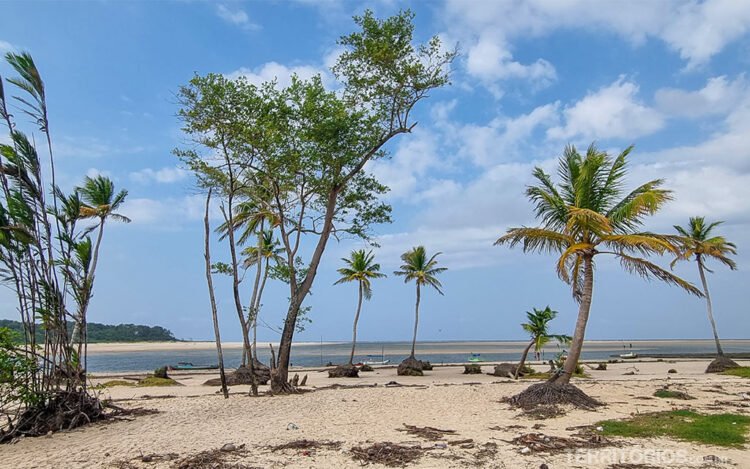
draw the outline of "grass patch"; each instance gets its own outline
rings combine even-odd
[[[678,391],[670,390],[666,388],[661,388],[656,391],[653,395],[654,397],[670,399],[691,400],[696,398],[691,396],[684,392]]]
[[[158,378],[153,376],[142,379],[138,382],[138,387],[148,387],[171,386],[178,386],[181,384],[176,381],[170,378]]]
[[[121,380],[110,380],[93,386],[94,389],[105,389],[114,387],[119,386],[135,386],[135,383],[131,381]]]
[[[734,414],[726,414],[704,415],[688,410],[674,410],[676,411],[659,412],[639,415],[627,420],[608,420],[599,423],[605,435],[640,438],[659,437],[671,437],[675,439],[719,446],[740,447],[747,442],[746,434],[750,424],[750,417]]]
[[[740,367],[736,368],[732,368],[721,373],[727,375],[736,376],[750,379],[750,367]]]

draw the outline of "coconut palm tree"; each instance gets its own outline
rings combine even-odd
[[[105,222],[109,219],[130,224],[130,218],[116,212],[125,201],[128,194],[127,189],[116,192],[113,181],[107,177],[99,175],[95,177],[86,177],[82,186],[75,188],[84,204],[80,208],[80,217],[86,219],[97,219],[97,224],[89,229],[98,229],[96,241],[94,245],[87,281],[89,285],[93,284],[97,266]],[[79,306],[80,310],[76,319],[72,336],[72,342],[80,340],[81,328],[85,323],[88,304],[88,300]]]
[[[258,245],[249,247],[243,250],[242,253],[246,257],[243,264],[244,268],[249,268],[255,265],[257,269],[256,274],[256,278],[261,277],[262,271],[262,279],[259,285],[256,284],[251,301],[249,317],[253,331],[252,350],[253,357],[257,362],[257,324],[263,292],[269,275],[269,269],[271,261],[278,262],[281,258],[280,256],[283,250],[274,236],[273,230],[263,230],[258,233]]]
[[[530,311],[526,312],[528,322],[521,324],[522,328],[531,335],[531,340],[524,350],[519,364],[514,374],[514,378],[517,379],[520,372],[523,368],[529,352],[532,346],[538,354],[544,346],[552,340],[556,340],[564,345],[568,343],[573,339],[569,336],[565,335],[550,334],[548,330],[548,324],[557,316],[558,312],[553,310],[548,305],[545,309],[541,310],[534,308]]]
[[[349,258],[344,258],[340,259],[347,265],[336,270],[341,276],[334,284],[339,284],[357,281],[358,285],[358,301],[353,326],[353,332],[352,347],[348,364],[352,366],[355,352],[357,333],[357,326],[361,310],[363,298],[368,300],[372,297],[371,279],[387,277],[386,275],[380,272],[380,264],[374,263],[374,254],[370,251],[366,251],[362,249],[352,251]]]
[[[415,323],[410,358],[415,359],[415,349],[419,319],[419,309],[422,286],[431,286],[439,293],[443,295],[441,282],[435,276],[447,270],[447,268],[437,266],[436,257],[443,253],[439,252],[428,259],[424,246],[417,246],[402,254],[401,257],[403,263],[400,267],[401,270],[393,272],[395,275],[404,277],[405,283],[414,280],[416,284],[416,292]]]
[[[623,193],[627,159],[631,146],[614,158],[592,145],[583,156],[572,145],[566,147],[559,161],[558,173],[561,180],[557,185],[546,172],[537,166],[532,174],[538,183],[527,188],[526,193],[535,206],[536,217],[541,221],[541,226],[510,228],[494,245],[522,246],[523,252],[560,253],[556,264],[558,276],[572,287],[573,296],[579,303],[579,311],[571,346],[562,374],[554,376],[551,381],[561,385],[568,383],[579,360],[592,301],[594,283],[595,257],[606,254],[615,256],[626,271],[647,278],[655,278],[680,287],[698,296],[702,296],[700,290],[684,280],[644,258],[649,255],[677,254],[678,250],[668,237],[638,231],[645,217],[656,213],[671,197],[671,192],[661,188],[663,181],[659,179],[646,182],[627,194]]]
[[[736,246],[721,236],[714,236],[712,230],[724,222],[720,221],[707,224],[704,217],[691,217],[686,228],[675,224],[674,228],[680,234],[679,239],[682,246],[682,253],[672,262],[672,266],[681,260],[690,260],[694,258],[697,264],[706,302],[708,316],[712,329],[716,345],[718,357],[717,359],[727,363],[723,367],[739,366],[725,356],[719,338],[713,314],[712,303],[706,278],[705,272],[713,273],[705,264],[706,259],[711,259],[721,262],[732,270],[736,270],[736,263],[729,256],[737,254]]]

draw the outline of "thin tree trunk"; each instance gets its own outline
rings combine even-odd
[[[700,255],[698,255],[697,260],[699,272],[703,287],[704,293],[706,298],[707,312],[712,329],[717,349],[717,352],[719,356],[725,355],[721,346],[713,314],[712,303],[702,262]]]
[[[103,230],[105,222],[105,218],[100,218],[100,223],[91,263],[87,278],[87,282],[89,291],[83,304],[80,305],[79,313],[75,319],[73,332],[70,339],[71,345],[76,344],[78,345],[77,349],[80,359],[82,342],[81,338],[84,333],[81,329],[86,326],[87,321],[86,318],[88,307],[91,297],[90,289],[93,284],[96,268],[98,263],[99,251],[103,235]]]
[[[527,356],[531,348],[534,344],[536,340],[532,340],[523,351],[521,359],[518,366],[517,367],[514,374],[514,379],[518,379],[519,373],[520,375],[520,370],[524,367]]]
[[[413,339],[410,358],[415,358],[415,348],[416,344],[417,334],[419,319],[420,292],[420,285],[417,281],[416,295],[415,316],[415,322],[413,335]]]
[[[588,255],[584,257],[584,275],[583,294],[580,303],[578,316],[569,354],[565,362],[563,374],[552,378],[552,381],[561,384],[567,384],[573,375],[580,356],[584,340],[586,327],[589,316],[592,301],[594,280],[593,275],[593,256]]]
[[[228,394],[221,341],[217,310],[211,271],[210,240],[209,211],[209,207],[212,190],[209,189],[206,201],[206,207],[204,221],[204,249],[205,271],[210,300],[215,338],[221,385],[222,392],[225,398],[228,398]]]
[[[249,335],[249,330],[252,325],[256,323],[257,311],[256,306],[259,287],[261,277],[262,265],[262,250],[263,240],[264,220],[261,220],[260,229],[258,232],[258,238],[256,250],[256,273],[253,286],[248,315],[248,324],[246,325]],[[257,358],[257,353],[252,349],[245,354],[243,354],[243,364],[246,357],[249,361],[251,358]],[[255,345],[255,338],[253,341],[253,348]]]
[[[353,359],[355,352],[357,333],[357,326],[360,314],[362,304],[363,294],[363,289],[361,281],[359,284],[359,289],[358,304],[353,326],[353,332],[352,349],[350,354],[349,363],[350,366],[353,365]]]
[[[257,361],[257,330],[258,318],[260,310],[262,296],[266,283],[268,277],[269,259],[270,258],[266,258],[263,277],[258,294],[256,301],[255,310],[254,308],[255,313],[252,324],[253,332],[253,339],[252,343],[253,359]]]

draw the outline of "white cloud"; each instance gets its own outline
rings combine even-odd
[[[203,218],[205,206],[205,195],[190,195],[179,198],[173,197],[160,199],[142,198],[127,198],[120,212],[131,219],[134,225],[150,226],[160,229],[176,229],[188,223],[194,223]],[[211,212],[216,214],[217,210]]]
[[[704,87],[695,91],[689,91],[673,88],[662,88],[655,93],[655,103],[657,108],[664,113],[677,117],[694,118],[707,115],[724,114],[732,110],[747,92],[749,86],[743,74],[731,82],[726,76],[722,76],[710,78]]]
[[[557,76],[554,66],[543,58],[529,64],[523,64],[515,60],[503,38],[488,34],[482,36],[468,48],[466,59],[466,67],[469,74],[481,80],[486,87],[498,98],[503,94],[502,88],[496,82],[511,79],[521,79],[530,83],[533,87],[540,88],[547,86],[556,80]]]
[[[184,180],[189,176],[190,172],[181,168],[171,167],[165,167],[160,169],[155,170],[151,168],[147,168],[134,172],[130,173],[130,179],[138,183],[145,184],[153,182],[168,184],[178,182]]]
[[[287,66],[273,61],[252,69],[244,67],[225,75],[230,79],[236,79],[240,77],[244,77],[252,84],[259,85],[273,80],[277,80],[279,86],[286,87],[291,84],[291,77],[296,74],[299,78],[307,80],[316,75],[321,75],[324,84],[327,85],[332,82],[332,78],[325,69],[310,65]]]
[[[543,37],[564,29],[586,29],[599,33],[616,34],[634,45],[643,44],[649,37],[660,40],[686,60],[686,69],[693,69],[706,63],[727,45],[741,37],[750,30],[750,2],[733,0],[684,1],[680,0],[648,0],[619,2],[616,7],[603,7],[600,0],[522,0],[494,2],[468,2],[461,0],[449,0],[442,11],[448,37],[456,38],[468,52],[467,73],[479,79],[497,96],[501,87],[495,81],[514,77],[536,80],[543,85],[554,79],[554,66],[542,58],[526,65],[513,59],[510,44],[518,38]]]
[[[11,52],[15,50],[15,47],[10,43],[9,42],[0,40],[0,52],[2,53]]]
[[[639,89],[637,85],[621,77],[610,85],[588,94],[578,102],[563,111],[565,122],[563,126],[550,128],[547,133],[549,138],[565,140],[580,136],[586,139],[625,138],[631,139],[650,134],[662,128],[665,121],[659,112],[639,102],[636,96]]]
[[[252,22],[251,21],[247,13],[243,10],[239,8],[235,9],[231,9],[223,4],[219,4],[216,9],[217,15],[223,20],[229,23],[248,30],[255,30],[260,29],[260,26]]]
[[[438,136],[432,132],[418,127],[409,135],[404,136],[391,158],[387,159],[376,160],[369,164],[367,169],[382,183],[389,187],[391,191],[387,194],[386,199],[403,199],[411,197],[419,188],[425,173],[430,169],[435,168],[440,163],[438,144]]]
[[[94,178],[101,176],[111,178],[112,176],[111,172],[106,170],[101,170],[97,168],[89,168],[85,173],[87,177]]]
[[[511,118],[507,117],[499,117],[494,119],[487,125],[468,124],[456,129],[456,139],[461,141],[459,154],[479,166],[486,167],[491,166],[499,162],[514,160],[522,156],[522,151],[528,147],[530,139],[539,128],[546,128],[557,123],[559,119],[559,103],[552,103],[534,108],[530,113]]]

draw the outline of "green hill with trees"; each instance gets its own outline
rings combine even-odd
[[[172,332],[169,330],[160,326],[151,326],[128,324],[111,325],[96,323],[88,323],[88,343],[115,342],[169,341],[177,341]],[[7,328],[18,333],[22,338],[24,332],[22,324],[17,321],[0,319],[0,328]],[[42,342],[43,329],[40,325],[37,330],[38,341]],[[72,324],[69,324],[70,331],[72,334]]]

